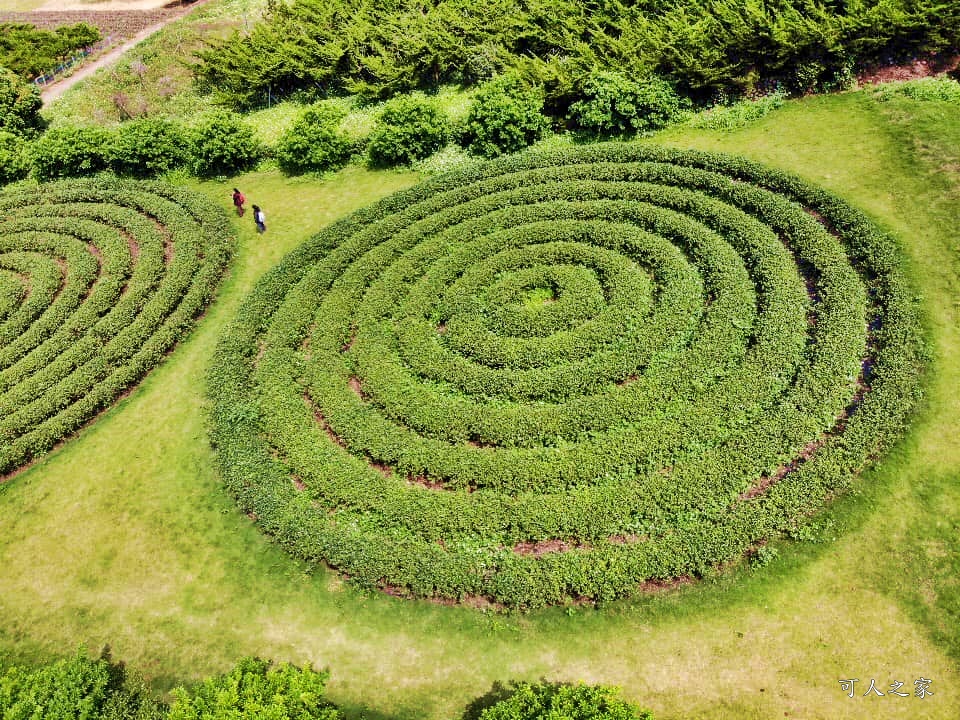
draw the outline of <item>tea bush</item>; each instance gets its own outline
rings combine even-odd
[[[576,127],[602,135],[616,135],[660,129],[670,124],[679,115],[683,103],[671,85],[661,79],[653,78],[640,82],[629,79],[620,72],[594,72],[587,80],[581,92],[582,99],[572,104],[570,108],[570,116]]]
[[[213,294],[231,254],[232,241],[224,211],[188,191],[157,183],[103,179],[66,181],[29,188],[10,188],[0,193],[0,384],[0,474],[13,471],[54,446],[111,404],[153,368],[188,331]]]
[[[280,138],[274,152],[276,158],[282,169],[289,173],[322,172],[338,168],[347,162],[351,152],[351,143],[339,130],[339,125],[345,114],[342,110],[329,105],[319,104],[306,110]]]
[[[450,136],[450,123],[436,103],[418,96],[401,96],[387,102],[379,116],[369,141],[368,149],[371,160],[375,165],[389,166],[401,164],[409,164],[429,156],[444,146]]]
[[[179,167],[185,164],[188,154],[185,129],[173,122],[162,118],[142,118],[123,123],[120,127],[107,153],[110,165],[118,174],[127,174],[140,177],[150,177]]]
[[[513,156],[431,179],[341,220],[303,245],[260,281],[220,344],[208,378],[213,404],[213,436],[223,476],[243,509],[291,553],[338,568],[358,584],[416,596],[456,598],[479,595],[511,607],[533,607],[575,599],[607,600],[632,594],[646,581],[698,575],[806,522],[830,498],[857,481],[857,472],[895,442],[917,402],[925,354],[914,292],[902,270],[897,242],[837,198],[793,177],[736,157],[609,143]]]
[[[30,152],[33,171],[39,180],[45,180],[90,175],[108,168],[110,158],[109,154],[114,138],[113,132],[97,127],[81,127],[64,126],[48,130],[32,143]]]
[[[196,175],[203,177],[226,176],[233,175],[255,166],[262,156],[263,149],[257,141],[253,130],[243,122],[239,115],[218,110],[201,119],[192,131],[190,146],[190,167]]]
[[[471,153],[489,158],[518,151],[530,145],[545,134],[549,125],[546,117],[542,114],[543,96],[541,91],[526,86],[515,76],[504,76],[488,83],[479,89],[475,96],[466,121],[463,136],[463,143]]]

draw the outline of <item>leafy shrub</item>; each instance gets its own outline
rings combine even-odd
[[[762,545],[751,555],[750,560],[751,567],[758,568],[765,567],[779,557],[779,553],[777,549],[766,545]]]
[[[345,115],[344,111],[327,104],[318,104],[305,111],[279,139],[274,152],[281,168],[290,173],[315,172],[322,172],[338,168],[346,162],[351,152],[351,143],[339,130],[339,124]]]
[[[52,31],[40,29],[30,24],[15,24],[5,23],[0,25],[0,66],[6,66],[25,79],[33,78],[53,69],[59,61],[66,58],[79,49],[97,42],[101,37],[98,29],[86,23],[61,26]]]
[[[30,164],[27,147],[23,138],[8,132],[0,131],[0,185],[20,180],[28,175],[30,170]]]
[[[698,128],[727,131],[743,127],[763,117],[772,111],[782,106],[785,101],[785,94],[778,92],[754,99],[744,99],[729,105],[718,105],[694,116],[690,121],[690,125]]]
[[[11,720],[24,720],[41,717],[45,720],[162,720],[165,715],[163,706],[150,698],[145,685],[139,676],[128,672],[122,664],[111,663],[107,652],[97,660],[90,660],[82,647],[74,657],[52,663],[33,671],[13,666],[0,676],[0,717]]]
[[[528,146],[544,135],[548,128],[547,118],[542,114],[543,102],[542,92],[537,89],[526,87],[515,75],[499,77],[481,87],[476,94],[465,123],[463,143],[471,153],[489,158],[518,151]]]
[[[202,177],[229,176],[248,169],[256,165],[262,155],[262,149],[255,137],[254,131],[236,114],[220,111],[206,116],[192,129],[189,162],[194,173]]]
[[[450,125],[442,110],[433,102],[425,98],[413,96],[401,96],[386,103],[378,118],[369,141],[368,150],[371,160],[374,164],[386,166],[411,163],[429,156],[444,146],[450,135]]]
[[[0,66],[0,130],[20,135],[32,135],[43,127],[44,123],[39,114],[42,104],[39,90],[36,85],[24,81],[11,71]]]
[[[652,714],[621,698],[619,688],[604,686],[574,685],[542,682],[537,684],[518,683],[512,694],[482,711],[478,720],[571,720],[653,720]]]
[[[171,121],[160,118],[142,118],[122,124],[109,150],[108,155],[111,167],[119,174],[127,174],[140,177],[147,177],[163,173],[183,165],[187,160],[186,134],[184,128]]]
[[[81,126],[77,127],[65,126],[51,129],[39,137],[31,146],[31,156],[34,173],[40,180],[88,175],[109,168],[109,152],[114,140],[114,134],[102,128]]]
[[[274,667],[268,661],[246,657],[232,671],[225,675],[206,680],[191,691],[179,688],[174,691],[175,699],[170,709],[169,720],[233,720],[239,718],[268,718],[272,720],[340,720],[342,714],[324,698],[325,685],[330,673],[316,671],[308,667],[303,669],[284,663]]]
[[[571,104],[570,117],[577,127],[599,134],[612,135],[659,129],[671,123],[679,114],[682,104],[681,99],[670,84],[658,78],[651,78],[641,82],[634,81],[617,72],[602,71],[594,73],[588,78],[581,92],[583,99]]]

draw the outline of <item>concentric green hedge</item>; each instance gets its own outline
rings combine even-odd
[[[189,192],[161,184],[98,180],[65,182],[0,192],[0,473],[9,473],[45,452],[113,402],[154,367],[186,332],[209,300],[224,271],[233,244],[224,212]]]
[[[644,582],[701,573],[802,522],[898,436],[918,399],[923,347],[913,293],[899,267],[898,249],[891,239],[839,199],[789,176],[734,157],[616,144],[506,159],[422,184],[342,220],[303,245],[261,281],[219,347],[209,381],[215,405],[214,437],[226,482],[265,530],[298,556],[331,564],[361,584],[422,596],[483,596],[510,606],[531,607],[581,598],[605,600],[635,592]]]

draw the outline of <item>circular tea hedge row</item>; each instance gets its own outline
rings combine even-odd
[[[334,566],[361,584],[412,595],[461,598],[478,595],[512,606],[531,607],[578,598],[605,600],[635,592],[643,583],[699,573],[801,523],[897,437],[918,397],[923,348],[913,295],[898,265],[898,251],[893,241],[843,202],[792,177],[733,157],[614,144],[511,158],[421,184],[344,219],[313,238],[262,279],[219,348],[210,379],[215,406],[214,438],[226,482],[264,529],[295,554]]]
[[[188,192],[161,184],[97,180],[64,182],[0,193],[0,473],[10,473],[48,450],[110,404],[154,367],[185,333],[210,298],[225,269],[233,245],[224,211]]]

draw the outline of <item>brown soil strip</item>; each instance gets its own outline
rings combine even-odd
[[[538,557],[550,553],[564,552],[576,549],[589,549],[589,546],[583,545],[576,545],[560,540],[544,540],[546,541],[528,542],[517,543],[512,549],[514,553],[525,556],[531,556]]]
[[[644,542],[648,539],[647,536],[641,536],[634,534],[618,534],[606,538],[608,543],[622,545],[630,545]]]
[[[675,590],[683,586],[691,585],[695,582],[695,578],[690,575],[684,575],[676,578],[666,579],[649,579],[640,584],[639,588],[642,593],[649,594],[654,594]]]
[[[953,54],[949,55],[924,56],[902,64],[878,67],[867,70],[856,77],[859,86],[886,82],[911,80],[942,75],[955,69],[960,65],[960,55]]]
[[[313,413],[315,421],[327,435],[331,441],[343,448],[347,449],[346,443],[335,433],[322,413],[314,404],[308,393],[305,392],[302,397],[305,404]]]
[[[351,348],[356,339],[356,328],[351,328],[351,332],[347,342],[342,347],[340,351],[342,353],[348,352]]]
[[[432,480],[424,475],[411,475],[406,476],[406,481],[408,485],[417,485],[432,490],[444,490],[445,486],[442,481]]]
[[[367,398],[363,392],[361,383],[359,379],[355,376],[351,376],[348,382],[350,389],[362,400],[366,401]]]

